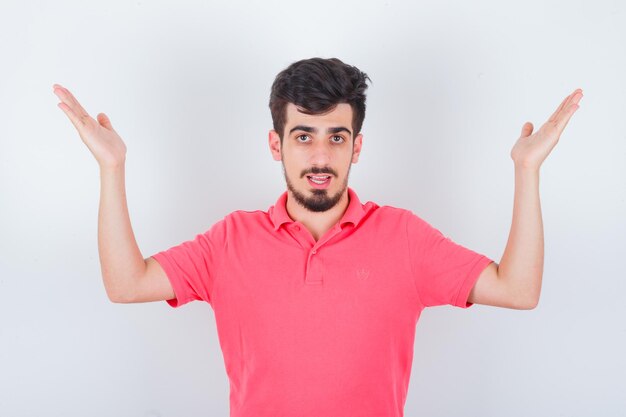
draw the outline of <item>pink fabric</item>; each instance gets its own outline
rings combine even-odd
[[[348,188],[350,203],[340,222],[317,241],[301,223],[292,221],[285,210],[287,191],[266,211],[235,211],[216,223],[207,231],[191,240],[154,255],[170,279],[177,298],[166,301],[174,308],[196,299],[209,302],[214,310],[218,335],[230,384],[230,417],[403,416],[412,363],[416,324],[424,307],[449,304],[462,308],[470,307],[467,298],[480,273],[493,260],[455,243],[409,210],[369,202],[362,204],[353,190]]]

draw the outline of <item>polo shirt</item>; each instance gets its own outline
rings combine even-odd
[[[421,312],[426,306],[449,305],[466,308],[471,306],[467,298],[480,273],[493,260],[456,243],[409,210],[369,202],[362,204],[353,189],[348,187],[349,204],[340,221],[316,241],[304,225],[290,218],[286,209],[287,191],[266,211],[234,211],[194,238],[154,255],[171,282],[176,298],[165,301],[174,308],[197,299],[209,303],[214,311],[218,336],[230,385],[230,417],[403,416],[413,356],[416,325]]]

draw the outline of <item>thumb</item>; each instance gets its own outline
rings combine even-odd
[[[111,122],[107,115],[104,113],[100,113],[97,115],[97,119],[100,124],[104,127],[110,130],[114,130],[112,126]]]
[[[521,134],[522,137],[526,137],[532,134],[533,129],[533,125],[531,122],[527,122],[523,125],[522,129]]]

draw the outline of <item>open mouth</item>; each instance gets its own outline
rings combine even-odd
[[[325,188],[329,185],[331,177],[330,175],[308,175],[307,178],[310,184],[315,188]]]

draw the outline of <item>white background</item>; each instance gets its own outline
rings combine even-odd
[[[280,164],[271,158],[266,136],[272,127],[268,103],[270,87],[277,73],[294,61],[315,56],[337,57],[370,75],[361,161],[352,167],[350,183],[362,200],[410,209],[457,242],[499,261],[507,242],[513,206],[514,174],[510,151],[526,120],[540,127],[565,96],[580,86],[585,95],[555,149],[542,166],[540,185],[545,238],[545,264],[541,300],[536,310],[522,311],[476,305],[467,310],[446,306],[424,310],[418,325],[412,374],[405,410],[406,416],[616,416],[625,414],[624,384],[626,340],[624,259],[626,255],[626,8],[621,1],[421,1],[194,1],[178,2],[118,1],[1,1],[0,9],[0,416],[120,416],[161,417],[228,416],[229,386],[210,305],[196,302],[174,310],[164,302],[124,305],[109,302],[102,283],[97,247],[97,216],[100,186],[98,165],[57,103],[51,87],[56,82],[69,88],[92,116],[105,111],[127,145],[127,195],[133,229],[144,258],[196,236],[232,210],[267,210],[286,188]]]

